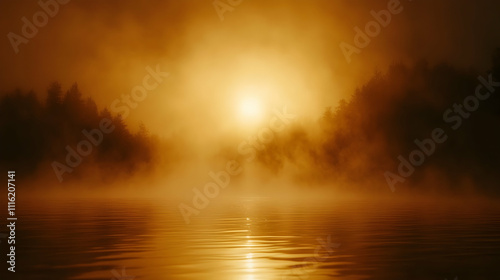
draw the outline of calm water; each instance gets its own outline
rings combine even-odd
[[[480,203],[400,202],[396,199],[379,201],[361,200],[338,201],[327,203],[300,202],[280,203],[268,198],[245,198],[226,203],[213,203],[188,225],[184,223],[175,203],[138,200],[98,201],[82,200],[59,202],[19,203],[17,238],[17,271],[15,275],[2,273],[1,279],[179,279],[255,280],[292,279],[456,279],[500,279],[500,208],[493,203]],[[3,239],[1,245],[3,258],[6,247]],[[326,250],[321,243],[332,243]]]

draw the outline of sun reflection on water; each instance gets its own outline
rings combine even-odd
[[[247,252],[246,255],[245,265],[246,269],[245,268],[246,274],[246,279],[249,280],[254,280],[254,274],[255,270],[254,265],[255,267],[253,256],[253,252]],[[248,251],[251,251],[253,245],[249,235],[247,235],[246,238],[246,242],[245,246]],[[249,227],[251,226],[250,218],[246,217],[246,221],[249,221],[245,224]]]

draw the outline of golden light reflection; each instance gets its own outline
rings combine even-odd
[[[250,254],[247,254],[246,259],[247,257],[246,264],[247,270],[250,272],[254,272],[254,264],[253,257],[252,253],[248,253]]]
[[[246,241],[245,248],[247,252],[246,255],[245,265],[246,269],[245,268],[246,274],[246,279],[249,280],[254,280],[255,265],[254,260],[254,254],[252,250],[254,244],[251,243],[253,243],[248,234],[246,237]],[[250,219],[248,216],[246,219],[247,222],[246,225],[249,226],[251,225]]]
[[[245,270],[247,274],[246,275],[246,279],[254,279],[254,274],[255,270],[254,266],[255,266],[253,257],[253,253],[247,253],[246,256],[245,264],[246,268]]]

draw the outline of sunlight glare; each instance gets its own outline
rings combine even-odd
[[[240,105],[239,110],[243,118],[250,121],[260,118],[262,111],[261,105],[259,101],[255,98],[251,97],[246,97],[240,101]]]

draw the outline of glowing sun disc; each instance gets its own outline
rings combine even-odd
[[[239,111],[243,118],[247,119],[248,120],[255,120],[261,117],[262,110],[260,102],[257,99],[248,97],[241,100],[239,108]]]

